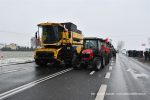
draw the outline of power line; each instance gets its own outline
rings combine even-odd
[[[0,33],[11,33],[20,34],[24,33],[22,34],[28,34],[26,33],[20,32],[16,32],[10,31],[0,30]]]

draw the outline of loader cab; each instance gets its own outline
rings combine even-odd
[[[47,45],[50,44],[58,43],[61,39],[62,37],[62,33],[64,30],[63,26],[59,26],[61,25],[54,23],[52,24],[39,24],[38,27],[38,33],[40,34],[42,41],[42,43]]]

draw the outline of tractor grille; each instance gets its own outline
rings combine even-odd
[[[47,58],[54,57],[54,53],[52,52],[37,52],[36,55],[37,57],[42,58]]]

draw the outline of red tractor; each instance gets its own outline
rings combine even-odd
[[[111,56],[111,50],[110,45],[111,45],[109,41],[108,43],[108,41],[104,39],[103,41],[102,39],[102,48],[104,51],[104,56],[105,62],[104,63],[105,65],[109,64],[109,63]]]
[[[105,46],[106,44],[105,40],[98,38],[94,37],[90,37],[88,38],[84,38],[83,41],[83,49],[80,54],[79,59],[79,61],[78,66],[74,66],[75,69],[79,67],[79,66],[82,67],[86,67],[91,66],[94,70],[98,71],[102,68],[107,64],[108,64],[107,59],[108,59],[107,55],[109,55],[106,53],[109,53],[109,48],[108,48]]]

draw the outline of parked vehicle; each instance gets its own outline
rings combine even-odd
[[[84,38],[83,41],[83,50],[81,51],[79,59],[80,63],[77,63],[77,65],[72,67],[74,67],[74,69],[79,69],[77,68],[83,67],[88,68],[86,67],[91,66],[94,70],[98,71],[105,66],[106,61],[106,57],[104,57],[108,54],[106,54],[106,50],[104,46],[104,44],[105,40],[99,38],[93,37],[87,37],[89,38]]]
[[[80,53],[82,49],[83,45],[83,36],[81,31],[76,28],[78,27],[74,24],[70,22],[64,23],[52,23],[46,22],[48,23],[42,23],[38,24],[38,31],[35,36],[38,41],[38,43],[37,44],[41,45],[35,51],[35,57],[34,55],[35,62],[36,64],[41,66],[46,65],[49,63],[53,64],[54,65],[58,65],[61,63],[65,64],[66,66],[70,66],[75,63],[76,62],[74,62],[77,57]]]

